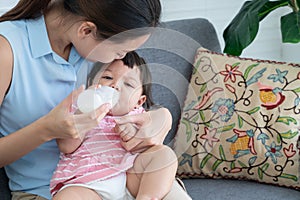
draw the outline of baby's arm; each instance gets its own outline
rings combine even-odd
[[[61,152],[66,154],[74,152],[77,148],[81,145],[82,141],[80,138],[75,138],[77,139],[57,139],[56,141]]]

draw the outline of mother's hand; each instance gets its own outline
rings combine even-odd
[[[172,121],[172,117],[169,111],[165,108],[161,108],[149,111],[141,114],[126,116],[115,120],[117,124],[116,129],[120,134],[122,139],[123,139],[122,144],[125,149],[131,152],[139,152],[143,151],[151,146],[155,145],[162,144],[168,132],[171,128]]]
[[[83,138],[86,132],[97,126],[98,122],[107,114],[110,108],[110,104],[105,104],[96,109],[96,110],[89,113],[73,114],[72,109],[73,102],[77,100],[78,96],[85,88],[83,86],[78,89],[73,91],[70,95],[44,117],[47,125],[46,129],[48,130],[50,139],[54,139]]]

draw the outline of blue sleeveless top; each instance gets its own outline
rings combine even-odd
[[[14,62],[13,67],[12,82],[0,108],[0,131],[4,136],[14,132],[30,124],[49,112],[75,89],[86,82],[87,75],[93,64],[84,59],[72,48],[68,62],[54,52],[51,48],[47,33],[43,16],[33,20],[25,20],[9,21],[0,23],[0,35],[4,36],[9,42],[13,51],[13,56]],[[59,151],[55,140],[43,144],[33,151],[15,162],[5,167],[6,172],[10,180],[9,184],[11,191],[22,191],[42,196],[50,200],[49,184],[51,177],[59,158]]]

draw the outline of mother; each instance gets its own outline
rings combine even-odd
[[[58,160],[59,152],[54,139],[61,138],[78,138],[84,132],[92,128],[108,109],[106,106],[99,107],[94,113],[73,115],[69,113],[73,101],[84,88],[75,89],[80,85],[84,84],[94,61],[108,63],[115,59],[122,59],[128,52],[137,48],[147,40],[151,33],[150,27],[154,27],[158,24],[161,12],[161,6],[159,0],[112,0],[108,1],[100,0],[20,0],[16,7],[0,17],[0,132],[5,136],[0,139],[0,167],[4,166],[10,181],[10,188],[13,192],[13,199],[50,199],[49,182]],[[149,128],[143,128],[151,120],[143,115],[128,121],[137,122],[142,126],[138,138],[144,137],[143,141],[136,138],[131,139],[126,146],[127,149],[137,151],[153,144],[161,143],[170,127],[170,114],[166,109],[162,108],[157,110],[148,112],[150,116],[155,115],[160,116],[160,126],[155,126],[156,120],[152,120]],[[170,193],[181,193],[184,191],[172,189]],[[149,136],[149,130],[160,133]],[[166,121],[161,128],[161,116]]]

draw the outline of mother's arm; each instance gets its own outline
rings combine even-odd
[[[37,147],[41,144],[48,140],[48,138],[36,133],[41,131],[41,127],[39,123],[35,123],[32,125],[24,128],[8,136],[0,138],[0,167],[1,167],[14,161],[33,150],[33,149]],[[12,50],[8,41],[4,37],[0,36],[0,106],[1,106],[7,90],[8,90],[12,78],[13,64],[13,55]]]
[[[11,163],[27,154],[42,144],[53,139],[64,138],[78,138],[88,130],[92,129],[97,123],[97,118],[102,119],[104,114],[108,113],[109,107],[101,107],[95,112],[88,114],[73,115],[73,114],[69,112],[74,99],[76,99],[79,93],[83,91],[83,87],[75,90],[58,105],[49,112],[48,114],[33,122],[27,126],[20,129],[15,132],[0,138],[0,168]],[[8,90],[13,74],[13,53],[9,43],[4,37],[0,36],[0,107],[1,107],[7,90]]]
[[[119,127],[120,127],[129,123],[133,123],[139,128],[135,136],[130,137],[130,139],[122,142],[124,148],[129,151],[134,152],[138,152],[142,151],[151,146],[155,145],[162,144],[167,134],[171,128],[172,122],[172,118],[171,114],[168,109],[164,108],[157,108],[159,109],[152,110],[141,114],[126,116],[115,120]]]

